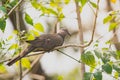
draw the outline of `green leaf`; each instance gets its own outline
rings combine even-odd
[[[95,66],[95,58],[93,54],[89,51],[87,52],[82,54],[81,57],[82,62],[86,64],[91,66]]]
[[[19,0],[14,0],[12,1],[8,4],[12,7],[16,5],[18,1]]]
[[[106,44],[111,44],[111,40],[109,40],[104,43]]]
[[[93,74],[95,79],[96,80],[102,80],[102,72],[101,71],[97,71],[97,72]]]
[[[114,18],[110,15],[106,17],[105,17],[103,21],[104,24],[112,20]]]
[[[95,42],[94,47],[98,47],[98,43],[96,43]]]
[[[118,59],[120,59],[120,50],[117,50],[116,53],[117,56],[115,57]]]
[[[40,35],[38,31],[36,30],[30,30],[29,33],[34,36],[36,37]]]
[[[2,64],[0,64],[0,73],[5,73],[6,71],[6,69],[4,65]]]
[[[58,5],[56,2],[52,1],[50,3],[51,8],[52,7],[57,7]]]
[[[30,69],[31,67],[29,59],[25,58],[23,58],[21,59],[22,63],[22,66],[25,68]],[[19,62],[17,61],[16,65],[19,65]]]
[[[113,65],[113,69],[117,71],[119,74],[120,72],[120,66],[116,65]]]
[[[111,23],[109,27],[109,31],[110,31],[116,28],[117,27],[117,23],[113,22],[114,23]]]
[[[92,7],[97,8],[97,4],[93,2],[89,1],[92,6]]]
[[[71,1],[69,0],[64,0],[64,3],[67,4]]]
[[[48,12],[46,13],[50,14],[48,13],[55,15],[57,15],[57,12],[50,8],[46,8]]]
[[[91,66],[89,72],[93,72],[95,69],[94,65],[92,68]]]
[[[79,0],[81,3],[82,7],[89,1],[87,0]]]
[[[85,72],[84,75],[84,79],[82,80],[91,80],[93,75],[91,75],[93,74],[89,72]]]
[[[26,13],[25,14],[25,21],[29,24],[33,26],[33,21],[31,17]]]
[[[23,68],[24,67],[28,69],[32,68],[31,67],[30,62],[27,58],[23,58],[22,61]]]
[[[59,21],[60,21],[65,17],[63,13],[62,12],[59,16]]]
[[[41,32],[44,32],[44,28],[42,24],[40,23],[36,23],[34,26],[35,29]]]
[[[0,48],[2,48],[2,43],[0,41]]]
[[[32,0],[31,3],[32,6],[36,9],[40,9],[40,4],[39,4],[34,0]]]
[[[103,50],[101,51],[108,51],[110,49],[105,47],[101,49]]]
[[[5,13],[7,13],[7,11],[5,7],[4,6],[0,6],[0,10],[1,10]]]
[[[12,56],[14,56],[18,54],[22,51],[21,47],[17,48],[16,48]]]
[[[12,50],[18,48],[18,44],[12,44],[9,48],[9,50]]]
[[[110,55],[116,59],[116,60],[120,58],[119,57],[116,53],[115,51],[109,51]]]
[[[101,59],[102,55],[100,51],[99,52],[96,50],[94,50],[95,54],[99,59],[100,57]]]
[[[63,80],[63,76],[58,76],[57,80]]]
[[[109,57],[104,56],[100,59],[102,59],[103,63],[106,63],[110,61]]]
[[[104,52],[101,59],[102,59],[102,60],[104,64],[110,61],[110,55]]]
[[[120,80],[118,79],[119,77],[119,73],[117,72],[114,73],[114,77],[116,80]]]
[[[107,63],[103,65],[102,64],[102,68],[106,73],[111,74],[112,72],[112,66],[108,63]]]
[[[0,28],[2,31],[3,33],[4,31],[6,26],[6,22],[5,19],[1,18],[0,19]]]
[[[13,35],[12,35],[8,37],[7,40],[11,40],[13,37]]]
[[[19,32],[17,30],[13,30],[12,34],[13,33],[14,34],[18,34]]]
[[[34,40],[35,38],[33,34],[28,33],[27,35],[26,33],[27,40],[29,41],[30,40]]]

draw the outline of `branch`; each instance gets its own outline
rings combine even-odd
[[[12,59],[8,59],[4,60],[2,60],[1,59],[0,64],[11,60]]]
[[[18,31],[20,31],[20,26],[19,13],[19,4],[17,8],[16,9],[16,13],[15,11],[16,15],[16,26]],[[20,58],[19,62],[19,66],[20,74],[19,72],[20,79],[18,80],[22,80],[22,63]],[[18,34],[18,36],[19,36],[19,35]],[[20,43],[19,42],[19,44],[20,44]],[[20,55],[20,54],[19,53],[19,55]]]
[[[27,57],[34,56],[38,55],[43,54],[46,52],[44,51],[40,52],[42,51],[37,51],[39,52],[34,52],[34,54],[30,54],[25,56]]]
[[[97,3],[97,7],[95,17],[93,28],[91,40],[90,41],[87,45],[90,45],[93,41],[94,36],[95,32],[97,19],[99,7],[99,1],[101,0],[98,0]]]
[[[86,44],[82,45],[84,44],[78,46],[76,45],[69,45],[75,47],[79,47],[83,48],[89,46],[93,41],[94,36],[95,32],[97,19],[99,7],[99,1],[101,0],[98,0],[97,3],[97,7],[95,17],[94,25],[93,26],[92,35],[90,41]],[[78,11],[79,7],[77,10],[77,11],[77,16],[78,16],[79,16],[78,18],[78,19],[79,23],[79,31],[82,31],[81,26],[80,28],[81,24],[81,19],[79,19],[79,18],[81,16],[79,15],[78,14],[79,13],[81,12]],[[78,6],[78,4],[76,2],[76,6]],[[81,35],[82,37],[82,34]],[[67,47],[67,46],[66,45],[66,47]]]
[[[54,31],[54,33],[57,33],[58,27],[58,22],[59,24],[58,18],[55,24]]]
[[[80,45],[84,45],[83,31],[83,29],[81,21],[81,16],[79,2],[76,0],[75,1],[76,8],[77,18],[79,31],[79,35]],[[85,71],[85,64],[83,63],[81,63],[80,68],[81,66],[80,70],[81,72],[79,73],[81,73],[80,77],[82,77],[79,79],[83,79]],[[82,54],[84,50],[84,48],[80,48],[80,54]]]
[[[22,80],[22,73],[23,75],[22,68],[22,62],[20,58],[19,63],[19,69],[20,67],[19,71],[20,70],[19,76],[20,76],[19,80]]]
[[[7,16],[9,16],[17,7],[21,4],[23,0],[19,0],[19,2],[8,12]]]
[[[89,2],[88,5],[91,9],[94,15],[96,14],[93,8],[91,6]]]
[[[32,78],[36,80],[45,80],[45,76],[36,74],[32,74],[30,75],[31,77]]]
[[[53,52],[55,50],[56,50],[69,47],[83,47],[85,46],[74,44],[67,44],[69,45],[65,45],[54,48]],[[24,57],[26,57],[35,56],[40,54],[44,54],[46,52],[44,51],[42,52],[40,51],[36,52],[33,53],[35,54],[29,54]],[[0,63],[3,63],[11,60],[13,58],[8,58],[10,59],[2,60],[1,59]]]
[[[83,37],[83,32],[81,20],[80,12],[80,8],[79,4],[77,0],[75,0],[76,8],[77,18],[79,31],[80,39],[80,44],[82,44],[83,46],[84,42]]]

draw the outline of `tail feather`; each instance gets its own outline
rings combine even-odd
[[[7,63],[8,66],[10,66],[22,58],[35,49],[33,46],[28,46],[24,51],[17,56]]]
[[[22,58],[23,57],[20,57],[19,55],[17,56],[7,63],[8,66],[10,66]]]

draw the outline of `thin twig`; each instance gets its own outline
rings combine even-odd
[[[54,31],[55,34],[56,32],[57,34],[58,26],[59,21],[57,20],[55,24]]]
[[[22,80],[22,73],[23,75],[22,70],[22,60],[20,58],[19,63],[19,69],[20,67],[19,71],[20,69],[20,73],[19,76],[20,74],[20,79],[18,80]]]
[[[91,6],[89,2],[88,4],[95,16],[95,14],[96,14],[94,10]]]
[[[37,52],[34,52],[34,54],[30,54],[25,56],[27,57],[34,56],[38,55],[43,54],[46,52],[44,51],[41,52],[41,51]]]
[[[76,59],[73,57],[61,51],[62,50],[56,50],[63,54],[76,61],[79,63],[81,63],[81,61]]]
[[[7,16],[9,16],[17,7],[21,4],[23,0],[19,0],[17,4],[8,12]]]
[[[12,59],[8,59],[4,60],[2,60],[1,59],[0,64],[11,60]]]
[[[97,3],[97,5],[95,17],[93,28],[91,40],[90,41],[86,46],[88,45],[89,46],[93,41],[94,36],[95,32],[97,19],[99,7],[99,1],[101,0],[98,0]]]
[[[18,31],[20,32],[20,26],[19,13],[19,4],[16,9],[16,26]],[[19,72],[20,79],[18,80],[22,80],[22,62],[20,58],[19,62],[19,66],[20,74]],[[19,44],[21,43],[19,42],[18,42]],[[18,34],[18,36],[19,36],[19,35]],[[20,54],[19,53],[19,55],[20,55]]]

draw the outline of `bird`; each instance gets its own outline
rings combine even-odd
[[[61,46],[63,45],[65,37],[68,35],[70,35],[69,31],[68,30],[63,28],[64,29],[60,29],[57,33],[52,34],[48,33],[49,34],[43,34],[38,37],[37,36],[34,40],[26,41],[26,43],[27,41],[30,45],[26,48],[18,55],[12,59],[6,64],[9,66],[10,66],[21,59],[22,58],[24,57],[31,52],[38,48],[40,52],[41,51],[50,52],[52,50],[56,47]]]

